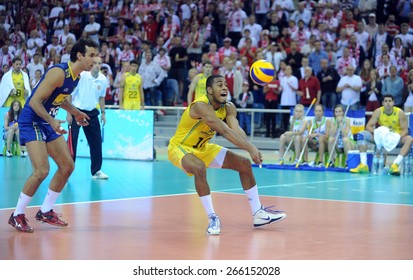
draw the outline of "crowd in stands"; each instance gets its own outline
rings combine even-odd
[[[143,89],[151,98],[145,98],[146,105],[169,105],[166,88],[168,79],[177,80],[178,101],[186,102],[188,87],[191,78],[202,70],[202,63],[209,61],[212,65],[214,74],[221,74],[226,78],[232,101],[241,100],[240,95],[252,92],[250,103],[263,104],[265,108],[290,108],[298,104],[309,105],[314,97],[327,108],[334,108],[336,104],[351,105],[351,109],[364,109],[372,111],[380,106],[383,95],[390,94],[394,96],[395,104],[408,112],[413,112],[413,1],[405,0],[323,0],[315,1],[271,0],[235,1],[189,0],[174,1],[148,0],[9,0],[0,2],[0,49],[1,76],[11,68],[14,57],[19,56],[22,60],[22,69],[28,73],[32,87],[38,82],[44,71],[55,64],[68,61],[71,48],[76,40],[87,37],[99,43],[103,63],[102,72],[108,77],[111,87],[107,92],[106,100],[108,104],[118,104],[117,92],[121,75],[128,70],[130,60],[136,60],[139,64],[139,72],[144,78]],[[263,87],[252,84],[249,75],[249,66],[257,59],[266,59],[272,63],[277,72],[271,86]],[[275,114],[267,114],[267,137],[276,137]],[[280,130],[288,130],[288,119],[279,115]]]

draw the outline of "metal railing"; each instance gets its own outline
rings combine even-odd
[[[255,114],[253,113],[275,113],[290,114],[290,110],[288,109],[271,109],[245,108],[237,108],[237,112],[250,112],[251,114],[251,132],[255,131],[256,122],[255,124]],[[145,109],[152,110],[164,110],[175,111],[176,119],[176,126],[178,126],[182,112],[188,107],[176,106],[145,106]],[[111,109],[119,109],[119,106],[115,105],[106,105],[106,108]],[[254,138],[254,133],[252,133],[249,137],[252,142]],[[366,115],[372,115],[373,111],[366,111]],[[406,113],[409,114],[411,113]]]

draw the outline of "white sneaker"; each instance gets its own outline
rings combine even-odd
[[[314,167],[315,166],[315,162],[313,161],[312,161],[308,164],[310,167]]]
[[[26,157],[27,156],[27,152],[23,151],[21,151],[21,157]]]
[[[13,156],[11,152],[7,151],[6,152],[6,156],[8,157],[12,157]]]
[[[92,177],[94,179],[107,179],[110,177],[101,171],[99,171],[95,173]]]
[[[253,216],[254,227],[258,227],[276,222],[283,220],[287,215],[282,211],[276,210],[271,210],[272,206],[264,208],[264,206],[261,206],[261,209],[256,212]]]
[[[221,232],[221,222],[218,216],[215,213],[208,215],[209,223],[207,230],[207,233],[211,235],[219,235]]]

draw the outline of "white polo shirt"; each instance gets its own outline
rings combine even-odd
[[[90,71],[83,71],[80,75],[81,77],[77,87],[75,89],[72,94],[72,104],[79,109],[89,111],[94,110],[99,103],[99,97],[105,97],[108,84],[107,78],[101,73],[96,78],[92,76]]]

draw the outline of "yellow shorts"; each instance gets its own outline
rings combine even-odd
[[[187,175],[191,176],[193,175],[186,172],[182,165],[182,158],[187,154],[193,154],[204,162],[207,167],[211,164],[223,148],[223,147],[213,143],[207,143],[202,150],[195,149],[191,147],[186,146],[182,146],[168,145],[168,158],[172,163],[174,165],[184,171]]]
[[[126,102],[122,105],[124,105],[124,109],[127,110],[141,110],[141,103],[139,102]]]

